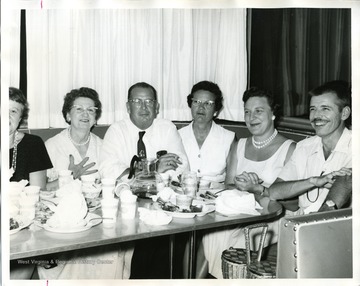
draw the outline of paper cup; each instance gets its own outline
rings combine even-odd
[[[114,192],[115,184],[116,180],[112,178],[104,178],[101,180],[102,186],[102,197],[105,199],[114,198]]]
[[[110,186],[115,187],[116,180],[112,178],[105,178],[101,179],[101,182],[103,186]]]
[[[102,199],[101,202],[102,211],[103,221],[104,226],[110,226],[116,223],[118,210],[119,202],[119,200],[114,198],[110,198],[112,199]]]
[[[120,197],[123,191],[130,191],[131,193],[130,185],[127,183],[118,183],[116,186],[115,191],[116,197],[117,195],[120,199]]]
[[[133,219],[135,218],[136,210],[136,206],[137,196],[133,195],[131,191],[123,191],[120,196],[121,206],[120,211],[121,209],[121,217],[124,219]]]
[[[35,203],[39,201],[40,189],[40,187],[38,186],[28,186],[24,188],[24,192],[26,196],[29,200],[33,200]]]
[[[20,210],[19,208],[20,215],[30,219],[34,219],[35,217],[35,208],[36,202],[32,199],[26,198],[22,198],[19,202]]]

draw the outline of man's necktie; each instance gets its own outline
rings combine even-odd
[[[138,154],[139,158],[141,159],[146,158],[146,150],[145,145],[142,139],[145,133],[145,131],[141,131],[140,133],[139,131],[139,139],[137,144]]]

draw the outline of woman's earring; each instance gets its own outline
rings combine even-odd
[[[276,119],[275,118],[274,114],[272,117],[272,120]]]

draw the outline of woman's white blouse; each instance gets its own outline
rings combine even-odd
[[[182,139],[185,150],[189,160],[190,170],[196,172],[198,177],[217,182],[222,182],[225,180],[226,172],[226,162],[230,149],[232,143],[236,134],[218,125],[214,122],[212,122],[212,128],[200,149],[199,147],[194,134],[193,127],[193,123],[191,123],[187,126],[180,129],[179,132]]]
[[[53,137],[48,139],[45,143],[47,150],[53,165],[53,168],[47,171],[47,175],[50,181],[57,179],[59,170],[67,170],[69,166],[69,154],[73,155],[74,159],[74,164],[79,164],[83,159],[80,154],[76,148],[72,143],[68,137],[68,131],[69,130],[65,129]],[[102,145],[102,139],[94,134],[90,133],[91,138],[90,139],[89,146],[86,155],[90,159],[84,164],[86,165],[95,161],[95,165],[88,170],[94,170],[98,169],[98,163],[101,145]]]

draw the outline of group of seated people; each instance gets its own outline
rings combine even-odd
[[[230,188],[234,188],[254,194],[256,200],[277,200],[285,205],[290,199],[297,202],[286,209],[286,215],[296,215],[343,207],[346,202],[342,195],[329,197],[329,191],[336,181],[344,177],[352,177],[352,133],[348,128],[351,124],[351,89],[349,83],[337,80],[326,83],[310,92],[310,122],[315,131],[316,135],[296,143],[280,134],[275,127],[279,108],[270,92],[254,87],[246,90],[243,95],[245,123],[252,136],[237,140],[234,132],[224,129],[214,121],[223,108],[223,95],[218,85],[208,81],[202,81],[194,85],[186,99],[192,115],[192,123],[178,130],[170,120],[157,118],[159,107],[155,87],[140,81],[129,88],[126,106],[129,117],[110,125],[103,140],[91,132],[102,112],[102,104],[96,91],[87,87],[71,90],[64,98],[62,114],[69,127],[43,143],[41,138],[17,130],[22,122],[28,118],[29,106],[22,92],[15,88],[9,88],[9,134],[10,156],[9,164],[11,175],[10,181],[28,180],[30,185],[38,185],[44,190],[58,189],[58,170],[70,169],[75,180],[84,175],[94,174],[99,178],[113,178],[120,182],[129,182],[130,163],[134,154],[156,159],[158,150],[167,150],[166,154],[158,158],[158,172],[167,173],[175,179],[186,170],[195,171],[199,179],[226,184]],[[168,263],[157,263],[163,259],[169,258],[162,241],[158,238],[126,244],[119,244],[88,250],[82,250],[61,254],[64,261],[77,257],[105,257],[114,261],[113,265],[63,264],[52,267],[37,266],[37,271],[40,279],[95,279],[166,278]],[[221,265],[221,253],[230,246],[245,248],[244,236],[241,227],[226,227],[202,233],[202,239],[197,252],[197,278],[205,278],[209,274],[216,278],[222,278]],[[29,278],[35,269],[28,266],[11,265],[11,278]],[[278,220],[269,224],[271,231],[267,244],[277,243]],[[145,154],[139,154],[139,141],[145,145]]]

